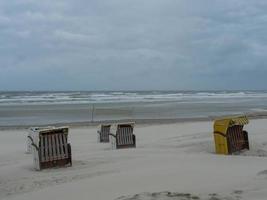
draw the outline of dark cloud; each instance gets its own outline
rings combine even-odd
[[[188,0],[177,1],[173,0],[113,0],[99,1],[71,0],[45,1],[23,0],[11,0],[9,1],[0,1],[0,90],[30,90],[47,89],[60,90],[75,89],[88,90],[111,89],[266,89],[266,75],[267,30],[266,26],[267,20],[266,10],[267,4],[264,0],[245,1],[239,0],[206,0],[202,1]]]

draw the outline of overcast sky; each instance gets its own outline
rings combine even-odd
[[[267,0],[262,0],[46,0],[42,1],[32,0],[0,0],[0,90],[103,90],[194,89],[267,89]]]

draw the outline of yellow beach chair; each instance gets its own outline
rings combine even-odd
[[[234,117],[228,117],[222,118],[215,120],[214,125],[214,133],[215,149],[217,154],[224,154],[226,155],[235,153],[244,149],[249,149],[248,133],[247,132],[243,130],[243,126],[249,123],[248,117],[244,116],[236,116]]]

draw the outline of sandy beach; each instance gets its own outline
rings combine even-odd
[[[166,199],[227,199],[231,200],[242,199],[252,200],[260,199],[265,200],[267,195],[267,129],[266,125],[267,119],[252,120],[246,127],[249,133],[251,150],[238,155],[230,156],[215,155],[214,148],[212,130],[213,121],[197,122],[189,122],[166,124],[147,124],[137,125],[135,129],[137,140],[137,149],[111,150],[110,144],[103,144],[97,143],[96,126],[70,128],[70,141],[72,146],[73,162],[72,167],[35,171],[33,167],[32,154],[26,154],[26,139],[27,129],[0,130],[0,199],[17,200],[45,199],[86,200],[124,200],[153,199],[157,200]]]

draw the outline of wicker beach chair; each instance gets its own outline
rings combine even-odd
[[[248,124],[250,122],[249,121],[246,116],[237,116],[235,117],[227,117],[215,120],[214,125],[214,137],[216,153],[219,154],[234,154],[232,153],[238,152],[245,149],[249,150],[249,144],[248,135],[247,131],[243,130],[244,125]]]
[[[134,148],[136,147],[136,138],[134,134],[133,133],[134,127],[134,123],[122,123],[118,124],[114,124],[111,129],[111,133],[109,135],[109,139],[111,143],[112,149],[132,148]]]
[[[98,142],[103,143],[108,143],[109,141],[109,136],[110,132],[111,124],[101,124],[98,129],[97,133],[98,137]]]
[[[33,158],[35,169],[40,170],[55,167],[70,166],[72,165],[71,146],[68,142],[68,128],[66,127],[59,127],[61,128],[38,129],[30,136],[32,141],[32,146]]]

